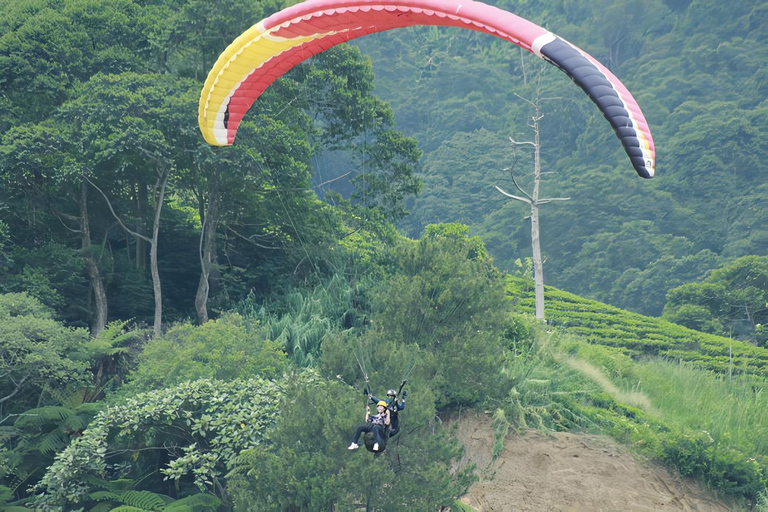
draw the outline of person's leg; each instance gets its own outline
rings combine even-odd
[[[383,450],[382,446],[385,438],[385,426],[381,425],[376,425],[373,431],[374,440],[375,442],[373,446],[373,451],[378,452],[380,448]]]
[[[367,425],[361,425],[357,427],[353,440],[353,444],[358,444],[359,439],[362,433],[365,432],[370,432],[373,425],[369,424],[365,424]]]

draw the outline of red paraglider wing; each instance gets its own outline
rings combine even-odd
[[[205,140],[213,145],[232,145],[240,122],[253,103],[271,83],[300,62],[335,45],[372,33],[416,25],[431,25],[461,27],[494,35],[532,52],[555,65],[571,77],[592,99],[612,126],[639,175],[651,179],[655,170],[655,150],[649,127],[639,106],[627,89],[608,69],[582,50],[533,23],[501,9],[469,0],[310,0],[278,12],[255,25],[236,39],[221,55],[209,74],[202,92],[199,107],[199,124]]]

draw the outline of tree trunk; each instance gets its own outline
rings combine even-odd
[[[506,196],[517,201],[526,203],[530,206],[532,255],[534,271],[535,293],[535,315],[537,319],[545,321],[543,260],[541,252],[539,215],[539,206],[554,201],[566,201],[570,198],[548,198],[540,199],[541,164],[540,159],[540,141],[539,120],[543,117],[540,110],[538,95],[535,101],[524,100],[534,107],[535,113],[532,118],[532,127],[535,135],[534,142],[520,142],[510,139],[514,146],[525,145],[532,146],[534,150],[534,184],[531,196],[522,189],[515,179],[512,172],[512,180],[516,187],[525,197],[513,195],[496,186],[497,190]]]
[[[152,236],[150,244],[150,262],[155,304],[154,325],[153,327],[155,336],[159,336],[162,331],[162,295],[157,256],[160,218],[164,200],[164,195],[170,173],[170,169],[165,169],[159,181],[159,190],[157,194],[157,199],[155,207],[155,214],[153,226]]]
[[[140,182],[136,184],[136,191],[137,209],[138,217],[136,223],[136,232],[144,235],[148,224],[147,217],[149,209],[147,187],[145,183]],[[145,269],[147,265],[147,242],[139,236],[135,238],[136,247],[135,260],[137,269]]]
[[[534,131],[535,135],[534,152],[535,156],[534,167],[534,186],[532,195],[531,210],[531,228],[532,252],[534,271],[535,293],[535,315],[537,319],[545,320],[544,295],[543,263],[541,253],[540,238],[539,212],[538,208],[540,181],[541,177],[540,158],[540,150],[539,127],[538,123],[539,115],[537,111],[537,115],[534,119]]]
[[[543,267],[540,244],[539,213],[537,205],[531,205],[531,225],[532,251],[534,272],[535,292],[535,315],[537,319],[545,320],[544,301],[544,290]]]
[[[94,296],[95,308],[95,316],[92,321],[91,330],[91,334],[95,337],[105,328],[108,316],[108,303],[105,289],[96,258],[91,250],[91,242],[89,221],[87,201],[88,201],[88,184],[84,179],[81,186],[81,194],[80,203],[82,248],[86,258],[86,264]]]
[[[208,206],[207,214],[203,218],[200,245],[201,274],[195,300],[195,305],[198,323],[202,325],[208,321],[207,302],[210,289],[209,279],[212,267],[215,261],[215,249],[216,235],[219,219],[220,191],[217,177],[212,175],[209,181]]]

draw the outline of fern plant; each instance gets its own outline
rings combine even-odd
[[[88,496],[91,502],[97,503],[87,510],[91,512],[154,512],[158,511],[169,512],[215,512],[222,503],[216,496],[205,493],[199,493],[179,499],[174,499],[168,496],[144,490],[136,490],[132,489],[118,493],[106,490],[92,492]],[[107,487],[111,487],[114,482],[106,482]]]
[[[93,418],[102,408],[101,404],[87,403],[83,401],[88,390],[82,388],[63,400],[59,405],[34,408],[19,414],[13,426],[3,427],[0,431],[0,439],[8,450],[5,455],[2,483],[9,487],[17,498],[23,498],[28,487],[35,484],[39,478],[43,476],[45,469],[53,463],[55,454],[64,449],[71,441],[82,433]]]

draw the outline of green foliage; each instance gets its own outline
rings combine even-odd
[[[748,456],[739,449],[722,445],[714,440],[706,431],[695,433],[690,432],[665,434],[658,450],[661,459],[679,471],[681,475],[702,479],[714,490],[723,494],[753,501],[766,486],[766,466],[764,455],[758,459]]]
[[[489,175],[501,176],[499,169],[506,164],[511,148],[507,139],[482,128],[470,133],[459,132],[454,134],[444,143],[424,159],[422,174],[424,182],[423,191],[414,201],[413,214],[401,222],[407,233],[415,237],[420,236],[423,229],[430,224],[441,222],[458,222],[469,225],[479,224],[487,211],[501,208],[505,198],[489,185],[483,186]],[[496,235],[493,245],[486,237],[489,246],[494,248],[510,239],[508,230]]]
[[[147,491],[127,491],[120,497],[122,502],[131,507],[146,510],[157,510],[162,508],[165,504],[164,500],[155,494]],[[124,507],[118,507],[118,511],[121,508],[126,508]]]
[[[356,188],[353,198],[365,206],[381,213],[385,218],[395,221],[405,217],[408,212],[405,205],[406,199],[417,194],[422,186],[414,171],[421,156],[421,151],[416,140],[391,129],[377,133],[375,143],[365,148],[366,156],[369,170],[351,179]]]
[[[8,251],[9,263],[5,269],[0,264],[0,272],[7,271],[2,274],[3,288],[6,292],[27,293],[58,313],[64,319],[70,322],[76,322],[88,308],[87,302],[78,297],[87,296],[87,282],[83,277],[84,262],[81,254],[76,250],[52,241],[40,247],[27,249],[19,245],[12,245]],[[28,151],[37,151],[30,147]]]
[[[52,312],[37,300],[24,293],[0,294],[0,376],[0,398],[4,398],[3,417],[20,413],[36,404],[48,404],[51,400],[52,390],[61,390],[88,383],[88,362],[80,360],[81,351],[88,342],[89,336],[86,330],[67,328],[52,318]]]
[[[252,449],[264,443],[267,430],[277,419],[280,388],[272,381],[252,379],[228,382],[204,380],[183,383],[175,387],[137,395],[100,413],[85,432],[60,453],[39,484],[35,486],[37,506],[44,508],[66,507],[104,498],[104,494],[90,495],[98,490],[109,490],[116,471],[158,471],[175,484],[179,496],[195,494],[194,490],[216,492],[221,490],[223,475],[228,464],[244,450]],[[159,482],[150,480],[150,488],[139,488],[134,490],[157,492]],[[149,492],[129,495],[144,500],[155,500]],[[151,454],[165,452],[167,463]],[[106,458],[108,452],[119,457]]]
[[[324,510],[332,508],[346,511],[367,502],[372,508],[391,509],[426,510],[449,504],[464,492],[472,481],[471,468],[454,469],[453,464],[461,457],[461,448],[451,441],[434,418],[434,406],[428,393],[413,392],[408,394],[409,406],[401,415],[401,434],[389,441],[387,449],[381,457],[375,458],[363,450],[348,452],[347,447],[357,423],[363,420],[364,404],[368,399],[337,380],[324,380],[312,371],[306,371],[292,379],[286,389],[277,426],[270,436],[273,444],[244,452],[238,457],[229,476],[229,489],[237,510],[293,509]]]
[[[223,503],[218,498],[210,494],[198,493],[172,502],[165,506],[164,510],[167,512],[201,512],[218,510],[218,507]]]
[[[185,324],[176,325],[162,335],[147,342],[135,368],[128,376],[128,382],[124,389],[117,391],[122,396],[130,396],[137,392],[178,385],[186,380],[213,379],[228,381],[256,376],[268,379],[280,376],[285,366],[285,356],[282,343],[270,341],[267,329],[255,322],[246,322],[239,314],[231,313],[200,326]],[[173,354],[172,358],[168,359],[167,354]]]
[[[427,348],[481,330],[493,332],[498,327],[499,315],[482,315],[504,303],[501,276],[477,245],[480,239],[467,237],[467,231],[446,235],[436,232],[415,243],[405,241],[398,246],[394,261],[399,267],[380,296],[377,311],[383,328],[392,335],[405,342],[415,342]]]
[[[758,173],[766,154],[766,75],[759,62],[766,57],[766,30],[759,28],[765,10],[746,0],[736,1],[730,10],[711,2],[652,1],[640,8],[631,2],[566,3],[546,0],[535,2],[500,1],[493,4],[539,23],[589,52],[615,72],[637,98],[652,129],[660,156],[657,180],[638,181],[599,112],[568,79],[550,66],[540,82],[532,79],[541,63],[503,40],[465,30],[418,27],[372,35],[356,43],[372,56],[379,93],[391,103],[399,125],[419,140],[425,152],[423,169],[424,191],[400,225],[410,236],[418,236],[430,221],[461,221],[484,239],[500,268],[512,270],[521,249],[529,246],[529,232],[521,221],[520,205],[504,204],[491,187],[507,177],[503,169],[527,165],[511,156],[507,139],[527,140],[527,105],[513,95],[529,98],[537,87],[550,100],[544,104],[541,135],[543,167],[557,177],[545,183],[555,194],[572,200],[548,211],[542,225],[542,245],[547,264],[547,282],[562,289],[643,314],[660,315],[667,290],[699,278],[725,260],[766,251],[766,186]],[[638,231],[637,222],[652,222]]]
[[[354,327],[360,322],[355,319],[360,315],[355,306],[357,293],[341,275],[335,273],[331,278],[312,288],[295,287],[264,305],[258,306],[253,293],[238,304],[238,309],[247,321],[252,321],[262,325],[267,336],[285,350],[294,363],[300,367],[315,366],[319,359],[323,337],[336,330]]]
[[[8,484],[16,494],[17,499],[25,499],[29,487],[37,483],[58,452],[62,451],[72,440],[80,436],[92,419],[104,406],[99,403],[92,403],[101,393],[106,381],[120,376],[119,364],[112,358],[119,358],[127,349],[118,345],[134,340],[136,335],[134,331],[124,332],[125,322],[115,322],[102,331],[96,338],[85,336],[69,348],[66,357],[56,357],[54,368],[45,363],[45,358],[36,361],[38,371],[43,372],[49,379],[55,377],[58,368],[78,368],[81,374],[79,379],[71,380],[77,375],[70,375],[68,380],[39,380],[29,374],[25,384],[32,386],[27,392],[36,391],[32,396],[36,401],[24,399],[25,391],[20,391],[6,407],[2,421],[15,420],[12,427],[6,427],[4,445],[8,449],[6,455],[6,465],[0,473],[0,481]],[[30,313],[43,322],[54,322],[45,318],[50,313],[45,309],[39,309],[39,302],[19,294],[11,305],[12,313]],[[26,327],[38,329],[38,345],[45,342],[45,328],[30,322]],[[33,354],[40,358],[48,349],[33,350]],[[26,370],[34,370],[33,363],[24,363]],[[13,326],[14,319],[7,319],[6,325]],[[16,372],[11,372],[10,377],[17,376]],[[33,406],[38,406],[25,410],[21,408]],[[92,373],[86,371],[90,364]],[[3,296],[7,300],[13,296]]]
[[[765,441],[765,433],[768,429],[768,416],[763,395],[766,383],[763,378],[753,376],[727,377],[697,368],[691,364],[669,362],[655,359],[635,361],[611,347],[587,344],[575,338],[561,345],[562,349],[599,367],[612,383],[601,383],[601,388],[610,390],[601,404],[593,393],[588,401],[601,409],[581,407],[587,417],[650,455],[658,458],[684,475],[701,479],[718,492],[747,501],[755,500],[768,475],[768,445]],[[626,407],[627,399],[640,392],[645,398],[641,410]]]
[[[500,455],[503,448],[505,439],[507,435],[510,426],[503,409],[497,409],[493,415],[494,443],[492,451],[492,456],[494,460]]]
[[[423,239],[415,243],[405,241],[397,247],[393,260],[398,267],[393,275],[378,291],[375,298],[376,324],[386,336],[398,343],[415,344],[432,354],[433,389],[440,394],[439,406],[477,404],[485,397],[504,396],[504,376],[494,369],[505,356],[502,335],[507,317],[509,303],[504,296],[502,275],[493,267],[481,241],[476,237],[468,237],[468,228],[451,224],[433,227]]]
[[[139,6],[127,0],[113,1],[68,2],[64,4],[31,0],[24,0],[3,6],[4,17],[0,45],[0,68],[7,79],[3,84],[2,93],[17,105],[17,122],[37,122],[72,93],[77,84],[87,80],[89,76],[101,71],[116,72],[142,68],[146,65],[141,57],[147,47],[147,40],[143,33],[148,28],[138,16]]]
[[[146,491],[127,490],[122,492],[98,491],[89,494],[89,499],[99,504],[89,509],[94,512],[109,511],[137,511],[141,512],[152,511],[181,512],[192,512],[217,511],[223,502],[211,494],[199,493],[176,500],[168,496]]]
[[[748,504],[757,501],[768,474],[768,456],[765,433],[768,429],[764,393],[765,386],[763,349],[729,340],[717,341],[699,333],[596,303],[548,288],[549,333],[539,330],[533,342],[515,344],[515,353],[525,355],[521,361],[515,357],[508,369],[515,383],[503,412],[513,426],[565,429],[579,428],[607,432],[647,456],[656,458],[683,474],[699,479],[718,492]],[[532,282],[509,277],[508,289],[521,309],[532,312]],[[719,364],[714,354],[731,349],[732,356]],[[666,361],[655,356],[674,356],[672,361]],[[527,329],[515,327],[514,332],[525,333]]]
[[[730,336],[762,346],[768,344],[768,337],[758,328],[768,322],[768,256],[748,256],[734,261],[720,268],[714,270],[701,282],[687,284],[670,290],[667,294],[667,303],[664,310],[664,319],[695,329],[723,336]]]
[[[698,277],[715,264],[714,254],[709,250],[693,255],[692,243],[685,237],[662,234],[654,222],[642,220],[626,222],[615,232],[608,232],[593,236],[588,242],[584,243],[576,257],[577,263],[561,270],[561,275],[564,283],[589,282],[590,288],[604,290],[602,300],[617,306],[650,315],[660,315],[664,291],[670,284],[687,282]],[[642,292],[652,292],[651,297]]]
[[[41,507],[163,508],[230,506],[225,489],[243,509],[334,508],[431,509],[452,504],[471,482],[470,470],[453,467],[460,453],[435,421],[435,405],[484,404],[504,415],[499,427],[602,428],[723,491],[754,501],[766,485],[762,380],[768,361],[765,349],[713,335],[723,334],[765,345],[765,286],[751,281],[762,260],[738,258],[766,252],[768,186],[762,183],[767,131],[766,7],[744,0],[729,3],[652,0],[642,9],[631,2],[496,2],[569,38],[612,67],[641,102],[665,162],[653,183],[630,176],[619,145],[590,101],[556,70],[532,81],[538,62],[503,41],[470,31],[424,27],[373,36],[360,41],[372,60],[350,45],[324,52],[272,85],[242,123],[237,146],[220,151],[201,144],[194,119],[200,79],[229,39],[285,3],[280,1],[1,0],[0,43],[0,292],[27,292],[0,297],[0,370],[2,483],[19,495],[59,453],[39,489]],[[574,199],[547,217],[543,239],[549,279],[570,291],[657,315],[671,287],[667,317],[705,334],[547,289],[549,326],[584,337],[579,341],[539,330],[521,314],[510,316],[500,274],[490,262],[514,271],[529,237],[517,208],[490,192],[505,168],[529,164],[509,154],[508,137],[526,133],[527,106],[513,95],[527,97],[537,88],[548,98],[542,129],[544,167],[557,171],[553,192]],[[116,226],[106,198],[129,228],[148,235],[153,206],[164,206],[158,255],[167,321],[190,317],[198,278],[202,222],[215,226],[209,310],[222,318],[199,327],[179,323],[149,342],[121,396],[128,402],[108,407],[91,429],[83,430],[98,406],[85,403],[120,385],[140,343],[124,319],[149,320],[154,308],[145,244]],[[382,459],[345,451],[346,435],[362,415],[346,382],[361,387],[360,361],[376,387],[394,385],[407,375],[411,389],[404,430]],[[278,377],[289,363],[283,351],[299,366],[316,366],[329,382],[308,371],[295,383],[276,420],[275,388],[238,382],[179,384],[188,378]],[[94,256],[107,288],[112,323],[93,340],[78,326],[89,323],[93,308],[84,257]],[[635,364],[657,355],[718,372],[721,381],[699,370]],[[519,312],[532,311],[532,292],[524,281],[508,281]],[[417,212],[401,226],[424,240],[400,241],[384,219],[399,219],[409,207]],[[164,205],[150,194],[159,172],[173,170]],[[426,194],[410,204],[421,147]],[[634,390],[651,395],[652,411],[624,402]],[[600,375],[590,375],[557,351],[589,359]],[[323,185],[323,203],[310,186],[345,176],[334,194]],[[85,250],[83,208],[87,206],[92,242]],[[252,290],[238,317],[225,312]],[[106,193],[81,188],[84,174]],[[704,382],[711,377],[728,393],[713,392]],[[420,142],[393,131],[394,119]],[[682,289],[725,261],[734,262]],[[431,226],[436,219],[473,223]]]
[[[140,348],[140,344],[147,334],[145,330],[138,329],[127,321],[114,321],[109,323],[82,348],[78,356],[81,359],[90,361],[93,380],[88,391],[87,401],[93,401],[103,397],[106,393],[117,389],[124,381],[128,372],[134,363]]]
[[[3,107],[0,147],[0,219],[11,250],[0,264],[2,291],[29,291],[77,325],[89,324],[94,311],[89,280],[105,284],[110,319],[154,320],[153,285],[161,283],[166,322],[190,317],[200,277],[200,236],[203,224],[216,235],[202,244],[211,257],[208,315],[213,318],[255,289],[260,298],[283,285],[274,276],[293,273],[299,282],[316,273],[329,274],[323,254],[337,249],[337,230],[358,227],[341,225],[312,188],[313,157],[331,150],[344,154],[351,166],[332,170],[329,183],[344,173],[345,194],[377,221],[404,215],[405,201],[419,189],[414,170],[420,154],[416,141],[392,129],[392,113],[387,103],[374,96],[371,63],[355,46],[335,48],[305,63],[271,87],[240,126],[237,145],[222,152],[206,146],[200,138],[196,122],[199,82],[229,39],[285,4],[281,1],[228,0],[215,6],[196,0],[136,3],[129,0],[66,0],[59,2],[24,0],[7,6],[0,43],[0,65],[7,79],[0,85]],[[164,209],[157,241],[158,278],[151,280],[149,248],[155,212]],[[158,178],[171,172],[164,200],[159,202]],[[60,247],[59,254],[44,254],[52,247]],[[92,258],[87,273],[84,257]]]
[[[766,490],[759,492],[758,499],[756,505],[756,509],[759,512],[765,512],[768,508],[768,487]]]

